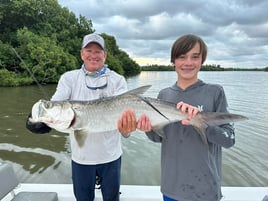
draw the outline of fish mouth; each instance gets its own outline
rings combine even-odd
[[[71,122],[70,123],[69,127],[67,128],[71,128],[75,123],[76,121],[75,114]]]

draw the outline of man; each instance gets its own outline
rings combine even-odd
[[[99,177],[101,186],[102,195],[104,201],[119,201],[119,196],[121,161],[121,156],[122,152],[121,143],[121,137],[120,132],[123,136],[128,137],[128,133],[135,130],[136,124],[127,122],[133,122],[130,115],[126,115],[132,110],[126,110],[122,116],[118,121],[118,131],[114,131],[99,133],[95,133],[87,135],[83,146],[80,146],[75,139],[74,133],[70,133],[70,142],[71,146],[73,190],[77,201],[93,201],[95,196],[94,194],[95,188],[96,177]],[[60,79],[56,91],[50,100],[56,101],[67,100],[79,100],[84,101],[96,99],[104,97],[117,95],[127,91],[127,84],[124,77],[109,69],[105,62],[107,56],[104,39],[99,35],[94,33],[84,36],[80,53],[83,64],[80,69],[70,71],[63,74]],[[42,123],[31,123],[27,121],[26,126],[29,130],[35,133],[46,133],[51,130],[48,126]]]

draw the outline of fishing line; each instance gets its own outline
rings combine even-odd
[[[26,69],[29,73],[30,75],[36,83],[42,93],[47,100],[49,100],[49,98],[47,94],[40,83],[39,83],[32,72],[27,66],[23,60],[14,48],[12,48],[13,52],[15,53],[18,58],[22,63]]]

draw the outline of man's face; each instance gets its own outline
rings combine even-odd
[[[106,57],[106,53],[98,44],[94,43],[89,43],[86,47],[81,50],[81,58],[83,61],[87,70],[91,72],[97,71],[98,70],[103,67]]]

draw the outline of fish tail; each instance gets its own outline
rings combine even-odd
[[[229,113],[212,112],[202,113],[203,112],[199,113],[199,116],[203,125],[204,124],[211,126],[216,126],[231,123],[241,121],[249,119],[248,118],[242,115],[235,114]]]

